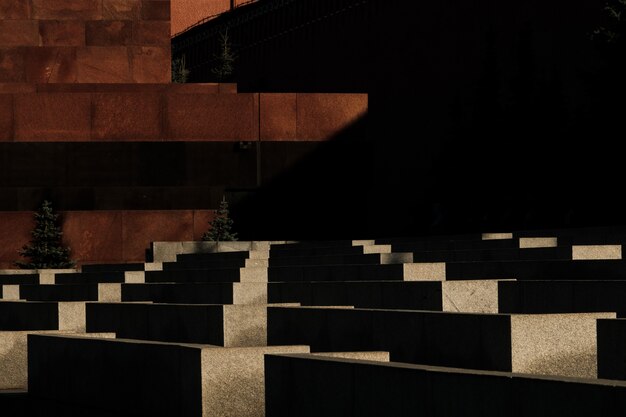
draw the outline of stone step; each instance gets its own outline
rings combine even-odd
[[[378,350],[389,351],[391,361],[428,365],[511,372],[593,378],[597,375],[596,352],[596,319],[601,318],[616,318],[614,313],[567,314],[551,315],[519,315],[451,313],[415,311],[317,308],[311,307],[268,307],[268,345],[305,344],[310,346],[312,352]]]
[[[242,258],[238,259],[210,260],[180,260],[176,262],[162,262],[162,270],[174,270],[197,269],[218,269],[235,268],[258,267],[263,267],[267,268],[268,264],[268,259],[257,259]]]
[[[480,371],[399,363],[391,363],[319,357],[305,354],[267,355],[265,359],[266,405],[266,417],[316,416],[333,417],[358,416],[379,416],[412,417],[417,415],[447,417],[470,416],[493,417],[512,416],[521,417],[556,416],[580,417],[620,415],[626,402],[626,383],[615,381],[546,377],[504,372]]]
[[[127,263],[125,264],[90,264],[82,265],[81,272],[102,272],[125,271],[145,271],[145,263]]]
[[[246,259],[267,259],[269,255],[269,251],[240,251],[226,252],[204,253],[200,253],[178,254],[176,257],[176,261],[181,262],[211,262],[230,261]]]
[[[31,335],[28,339],[28,363],[29,396],[35,401],[49,402],[53,409],[60,404],[70,404],[83,408],[82,413],[70,415],[99,416],[102,411],[118,416],[176,416],[185,417],[240,416],[261,417],[265,415],[264,357],[267,353],[305,353],[309,351],[308,346],[290,346],[227,348],[204,345],[188,345],[132,340]],[[40,415],[65,415],[57,412]]]
[[[282,250],[275,249],[276,245],[272,245],[270,251],[270,258],[272,259],[295,256],[299,257],[304,256],[325,256],[332,255],[330,256],[343,255],[357,255],[366,253],[365,250],[365,246],[326,247],[303,247],[280,249]]]
[[[199,343],[230,347],[257,346],[267,346],[267,305],[218,305],[130,303],[86,303],[86,327],[88,332],[114,332],[120,338],[185,343]]]

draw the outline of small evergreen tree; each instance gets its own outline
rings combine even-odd
[[[20,256],[28,258],[29,262],[18,261],[14,264],[20,268],[27,269],[64,268],[71,268],[75,265],[74,261],[70,260],[70,248],[63,248],[61,241],[63,233],[58,223],[58,215],[53,210],[50,201],[44,201],[41,207],[34,215],[36,224],[34,229],[31,233],[32,238],[29,244],[24,246],[20,252]]]
[[[233,224],[233,220],[229,216],[228,204],[225,198],[223,198],[219,208],[216,212],[216,216],[210,224],[210,229],[203,235],[202,240],[205,241],[213,241],[217,242],[222,241],[234,241],[238,240],[237,233],[232,233],[231,230]]]
[[[185,83],[187,82],[190,71],[186,69],[186,62],[184,54],[181,58],[173,59],[171,64],[172,66],[171,72],[172,78],[172,83]]]
[[[236,54],[232,51],[232,47],[228,33],[228,29],[226,31],[220,34],[220,53],[215,56],[217,63],[216,67],[212,69],[212,72],[218,81],[226,81],[232,76],[234,69],[234,63],[236,59]]]

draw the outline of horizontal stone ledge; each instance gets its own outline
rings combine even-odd
[[[62,330],[84,332],[86,328],[85,313],[85,302],[39,302],[17,301],[3,301],[0,301],[0,330],[16,331],[23,330]]]
[[[288,417],[296,415],[337,416],[378,416],[413,417],[421,410],[424,414],[445,417],[471,416],[498,417],[513,414],[518,417],[535,417],[541,415],[566,415],[572,417],[619,414],[626,399],[626,383],[615,381],[546,377],[503,372],[480,371],[398,363],[389,363],[320,357],[304,354],[266,355],[266,417]]]

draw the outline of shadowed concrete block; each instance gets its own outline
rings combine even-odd
[[[2,288],[2,299],[5,300],[20,300],[20,290],[19,285],[3,285]]]
[[[260,304],[242,305],[171,304],[156,304],[139,302],[137,303],[87,303],[87,331],[92,332],[115,332],[120,338],[124,338],[183,343],[208,343],[213,345],[231,347],[254,346],[267,346],[267,305]]]
[[[124,274],[124,282],[127,283],[145,283],[145,272],[143,271],[125,271]]]
[[[596,319],[616,317],[614,313],[538,315],[515,315],[433,312],[402,310],[388,310],[268,307],[268,345],[299,344],[308,344],[313,352],[377,350],[389,351],[393,361],[440,366],[576,377],[594,378],[596,373]]]
[[[233,304],[268,304],[268,292],[266,283],[247,282],[245,283],[233,283]]]
[[[294,242],[280,241],[254,241],[222,242],[218,245],[214,242],[192,242],[188,241],[184,242],[169,242],[157,241],[152,243],[153,259],[156,262],[172,262],[176,261],[176,255],[183,254],[229,252],[249,251],[258,253],[251,253],[249,259],[267,259],[269,256],[269,246],[274,243],[281,244]]]
[[[122,302],[121,293],[121,284],[98,284],[98,301],[103,302]]]
[[[558,247],[558,239],[555,237],[550,237],[530,238],[519,238],[519,247],[523,249],[524,248],[539,248]]]
[[[626,400],[626,383],[615,381],[547,377],[500,372],[491,372],[396,363],[389,363],[321,357],[312,355],[266,355],[266,417],[316,416],[336,417],[343,416],[379,416],[412,417],[419,415],[445,417],[472,416],[489,417],[514,416],[519,417],[558,416],[578,417],[619,415]]]
[[[27,335],[32,334],[72,334],[64,331],[0,331],[0,390],[15,389],[28,389],[27,354]],[[111,338],[115,338],[115,333],[99,333],[89,334],[81,333],[86,337]]]
[[[535,315],[511,315],[512,368],[512,372],[526,373],[542,375],[554,375],[587,378],[597,378],[597,357],[596,324],[597,319],[608,318],[615,318],[615,313],[579,313],[575,314]]]
[[[394,253],[380,253],[380,264],[407,264],[413,262],[413,253],[409,252],[398,252]]]
[[[513,234],[511,233],[483,233],[482,236],[482,240],[502,240],[513,239]]]
[[[444,281],[441,283],[442,287],[442,297],[443,311],[458,312],[485,313],[498,313],[498,281],[490,280],[469,280],[467,281]]]
[[[366,254],[370,254],[377,253],[381,254],[386,253],[391,253],[392,251],[392,246],[390,245],[378,245],[375,244],[371,245],[367,245],[363,246],[363,253]]]
[[[285,346],[238,348],[224,348],[202,345],[187,345],[117,339],[93,339],[71,336],[50,336],[32,335],[28,337],[29,360],[29,395],[39,399],[46,399],[92,407],[115,414],[132,415],[155,415],[189,417],[239,417],[244,416],[263,417],[265,413],[264,354],[299,353],[309,353],[308,346]]]
[[[446,279],[446,263],[412,263],[403,265],[404,271],[404,281],[432,280],[442,281]]]
[[[626,320],[622,319],[599,319],[597,323],[598,378],[603,378],[615,380],[626,380]]]
[[[622,245],[576,245],[572,247],[572,260],[599,260],[622,259]]]

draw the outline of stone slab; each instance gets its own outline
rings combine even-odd
[[[622,259],[622,245],[574,245],[572,248],[572,259],[577,260],[599,260],[618,259]]]
[[[383,350],[389,352],[392,361],[431,365],[512,372],[545,374],[591,378],[595,376],[596,362],[596,319],[615,317],[615,313],[600,313],[561,315],[513,315],[427,312],[418,311],[269,307],[268,312],[268,344],[302,343],[311,346],[312,352],[337,351]]]
[[[262,347],[246,348],[219,348],[203,345],[187,345],[118,339],[114,340],[35,335],[28,338],[29,360],[29,394],[35,399],[47,399],[100,410],[116,415],[160,415],[188,417],[247,416],[260,417],[265,416],[264,354],[305,353],[309,351],[307,346]]]
[[[521,249],[534,248],[539,248],[558,247],[558,237],[525,237],[523,238],[519,238],[519,246]]]
[[[122,338],[184,343],[200,343],[231,347],[258,346],[266,346],[267,305],[214,305],[130,303],[87,303],[87,331],[92,332],[114,332]]]
[[[85,332],[85,302],[37,302],[15,301],[0,301],[0,330],[12,331],[25,330],[59,330]]]
[[[158,303],[189,304],[268,304],[267,283],[248,283],[201,283],[183,284],[168,283],[160,284],[156,283],[148,284],[122,284],[122,301],[128,302],[147,301]]]
[[[575,417],[586,417],[592,415],[610,416],[620,412],[626,402],[626,384],[616,381],[545,377],[497,372],[490,372],[397,363],[387,363],[318,357],[311,355],[267,355],[266,360],[266,417],[286,417],[298,415],[334,417],[345,416],[382,416],[411,417],[419,414],[446,417],[498,417],[512,414],[518,417],[534,417],[542,415],[565,415]]]
[[[27,336],[30,334],[72,334],[65,331],[0,331],[0,390],[17,389],[28,389],[27,364]],[[115,338],[115,333],[94,333],[90,334],[82,333],[84,337]]]

